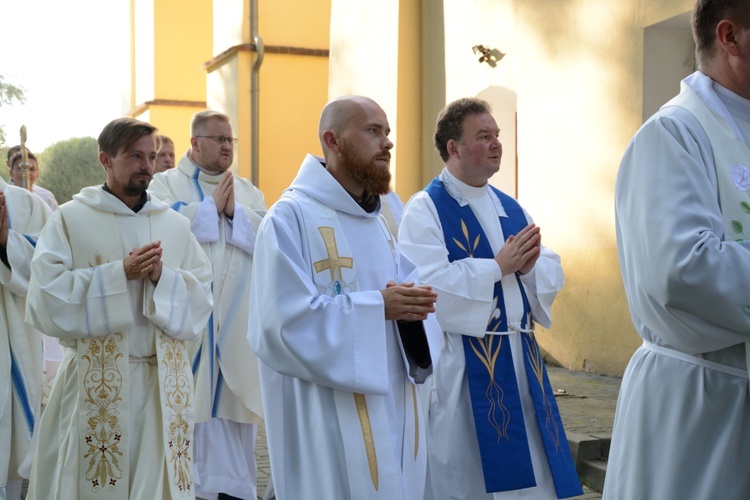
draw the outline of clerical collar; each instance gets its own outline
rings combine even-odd
[[[379,197],[374,195],[370,193],[365,192],[361,200],[358,200],[353,194],[349,193],[357,204],[364,210],[368,213],[373,213],[378,207]]]
[[[194,166],[201,172],[209,176],[215,177],[221,175],[225,172],[210,171],[199,165],[193,160],[192,159],[192,155],[188,151],[187,157]]]
[[[148,201],[148,196],[145,190],[141,193],[141,197],[138,203],[133,206],[132,209],[134,213],[138,213],[145,205]],[[111,190],[105,183],[103,186],[103,190],[108,193],[114,196],[124,203],[127,207],[127,204],[113,192]]]

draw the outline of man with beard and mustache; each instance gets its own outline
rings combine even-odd
[[[399,232],[401,248],[419,267],[419,278],[438,290],[437,318],[444,333],[444,348],[434,376],[421,389],[429,406],[427,430],[429,463],[426,499],[564,498],[583,494],[534,332],[534,321],[548,328],[551,323],[550,307],[564,280],[559,256],[541,245],[540,231],[516,200],[489,185],[488,180],[499,170],[502,153],[499,130],[488,103],[474,97],[451,102],[436,119],[435,144],[446,168],[422,191],[414,195],[405,208]]]
[[[201,337],[211,313],[211,264],[190,230],[190,222],[147,193],[156,155],[153,125],[122,117],[107,124],[99,136],[99,159],[106,172],[106,184],[85,188],[53,214],[38,239],[33,258],[26,305],[26,322],[68,347],[44,412],[34,431],[36,444],[27,499],[49,499],[138,498],[191,498],[193,490],[193,378],[186,342]]]
[[[386,114],[373,100],[352,95],[327,103],[319,119],[319,137],[325,159],[307,154],[294,181],[268,213],[260,227],[256,247],[252,288],[251,323],[248,337],[261,362],[261,384],[273,482],[278,499],[316,498],[407,499],[421,498],[425,484],[426,462],[425,424],[415,386],[429,377],[440,350],[440,330],[432,315],[436,296],[430,287],[415,283],[415,266],[402,255],[380,212],[380,195],[388,191],[391,142]]]
[[[191,147],[179,161],[177,167],[156,175],[148,190],[190,219],[193,232],[213,264],[213,286],[214,308],[207,334],[193,348],[197,406],[196,445],[196,495],[200,498],[256,498],[257,469],[254,452],[257,429],[263,415],[257,359],[247,341],[251,273],[256,233],[266,209],[262,192],[247,180],[236,175],[230,169],[233,162],[235,140],[228,115],[206,109],[195,114],[191,123]]]

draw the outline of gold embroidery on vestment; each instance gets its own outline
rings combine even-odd
[[[468,342],[476,356],[484,365],[488,372],[489,380],[485,395],[489,405],[487,417],[489,423],[497,433],[497,442],[504,438],[509,440],[508,431],[511,416],[510,412],[503,403],[504,391],[494,377],[495,366],[502,346],[502,339],[499,335],[486,334],[481,338],[469,338]],[[472,258],[482,236],[478,233],[472,242],[466,222],[461,218],[461,229],[466,243],[465,245],[454,237],[455,244],[466,253],[468,257]],[[494,297],[494,305],[490,320],[501,318],[501,312],[498,306],[499,297]],[[498,322],[491,331],[496,331],[499,326]],[[501,422],[497,416],[499,411]]]
[[[373,435],[365,397],[363,394],[353,393],[357,410],[359,417],[368,461],[369,469],[373,485],[376,491],[378,490],[378,468]]]
[[[168,441],[170,453],[169,460],[172,467],[172,480],[181,492],[191,491],[193,482],[191,448],[191,441],[189,412],[191,404],[192,384],[188,374],[189,364],[184,355],[184,343],[159,332],[159,344],[164,353],[161,363],[164,367],[165,371],[163,392],[165,396],[165,403],[167,414],[163,417],[169,422],[168,431]]]
[[[88,363],[83,379],[84,403],[87,414],[86,426],[84,432],[85,442],[88,450],[84,455],[84,459],[89,458],[88,467],[85,473],[86,480],[92,483],[92,491],[97,492],[104,488],[110,491],[116,491],[117,481],[124,476],[119,461],[123,454],[119,447],[122,431],[117,403],[122,400],[123,375],[117,365],[118,360],[123,357],[123,353],[119,351],[117,343],[123,339],[121,332],[110,335],[79,340],[86,350],[80,359]]]
[[[413,399],[413,408],[415,424],[415,444],[414,459],[416,460],[418,455],[419,443],[419,418],[417,397],[415,385],[411,384],[412,395]]]
[[[542,395],[546,430],[555,445],[555,451],[558,451],[560,447],[560,430],[555,419],[551,401],[549,399],[544,389],[544,360],[540,349],[535,339],[533,331],[523,338],[528,347],[528,358],[534,372],[536,380],[539,384]]]
[[[330,273],[332,281],[339,280],[343,280],[341,268],[353,268],[353,259],[350,257],[339,257],[336,243],[336,239],[333,227],[323,226],[318,228],[324,242],[327,251],[328,259],[319,260],[313,264],[315,269],[318,273],[328,269]]]

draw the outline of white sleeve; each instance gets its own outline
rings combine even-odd
[[[450,262],[445,243],[444,236],[434,204],[428,194],[423,191],[413,196],[406,206],[399,231],[399,245],[406,256],[419,267],[420,282],[432,286],[437,292],[436,315],[442,329],[446,332],[480,337],[484,336],[493,306],[494,285],[502,276],[501,270],[494,259],[467,258]]]

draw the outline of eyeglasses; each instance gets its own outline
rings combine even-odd
[[[199,135],[195,137],[197,137],[210,139],[216,142],[221,145],[222,144],[226,143],[233,144],[237,144],[238,140],[237,138],[221,136],[209,136]]]

